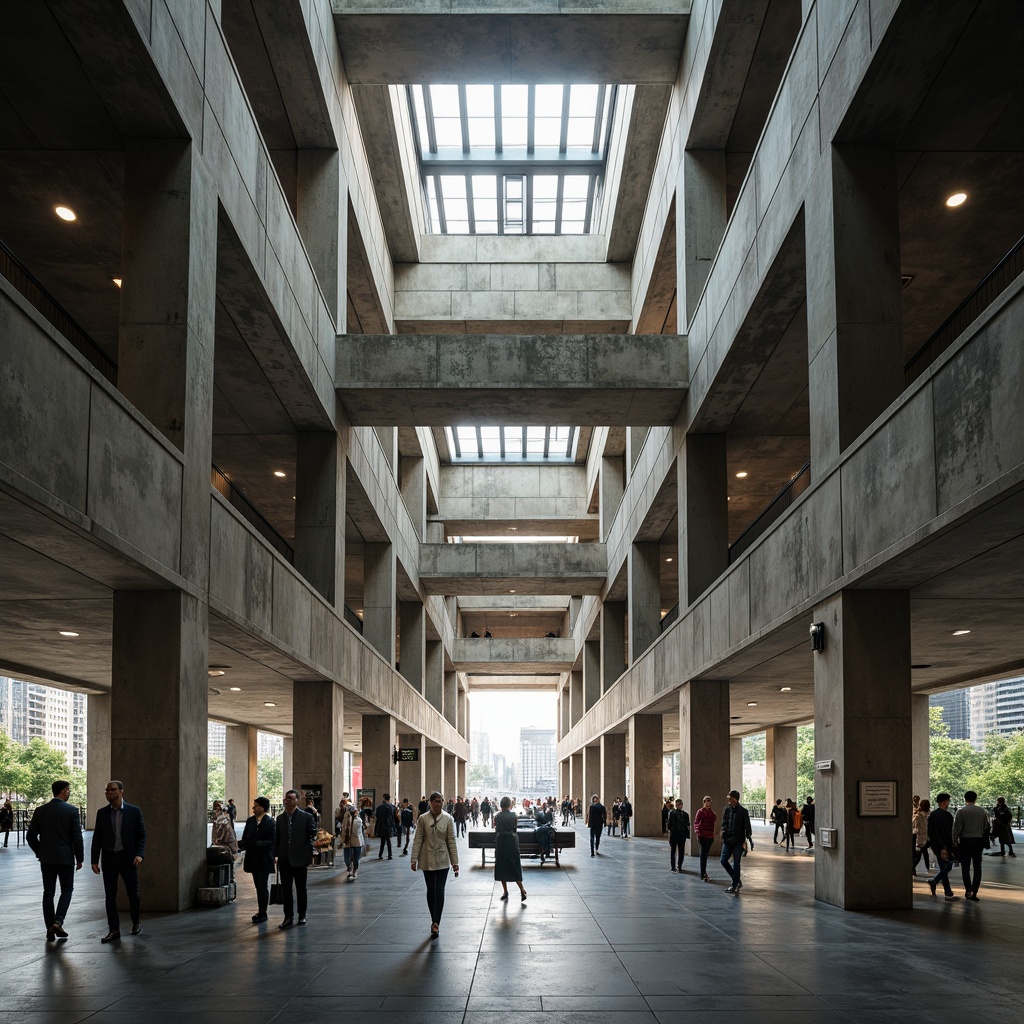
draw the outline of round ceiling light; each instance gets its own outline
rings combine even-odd
[[[955,208],[961,206],[967,199],[967,194],[963,192],[956,192],[948,197],[945,202],[945,205],[950,208]]]
[[[70,207],[59,205],[54,208],[54,211],[59,218],[67,222],[72,222],[77,219],[77,215]]]

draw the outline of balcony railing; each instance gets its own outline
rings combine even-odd
[[[753,545],[799,496],[807,490],[811,483],[810,464],[809,460],[733,543],[729,549],[729,560],[730,564]]]
[[[238,488],[214,465],[211,469],[211,485],[290,563],[294,563],[294,550],[281,534],[268,522],[242,491]]]

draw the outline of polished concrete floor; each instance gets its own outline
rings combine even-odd
[[[984,1015],[1003,1022],[1024,1021],[1021,972],[1024,959],[1024,855],[1013,860],[985,857],[981,903],[935,901],[919,879],[912,913],[846,913],[813,901],[813,853],[784,854],[758,826],[756,848],[744,861],[744,887],[740,896],[728,896],[721,866],[712,866],[713,885],[701,882],[689,855],[683,875],[669,873],[667,842],[605,838],[601,858],[591,858],[581,829],[578,850],[566,852],[561,869],[527,860],[524,871],[529,901],[499,902],[500,888],[475,853],[464,850],[462,876],[450,880],[441,938],[431,943],[422,878],[410,872],[407,858],[365,860],[357,883],[346,884],[344,868],[311,872],[309,927],[279,932],[277,907],[268,926],[249,923],[256,905],[248,876],[239,874],[239,899],[232,905],[172,915],[144,915],[145,933],[108,947],[98,941],[106,931],[100,880],[86,868],[78,876],[65,945],[46,945],[39,907],[40,887],[36,862],[26,848],[0,851],[0,1022],[240,1022],[384,1019],[401,1024],[517,1024],[586,1022],[672,1024],[735,1020],[746,1024],[913,1021]]]

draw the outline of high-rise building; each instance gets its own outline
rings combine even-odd
[[[538,790],[553,794],[557,788],[557,739],[555,729],[530,728],[520,729],[520,787],[525,792],[532,792]]]
[[[208,724],[208,758],[216,757],[224,760],[226,757],[226,728],[224,724],[211,721]]]
[[[971,739],[970,689],[961,689],[931,695],[929,699],[929,706],[933,708],[938,707],[942,708],[942,721],[947,726],[949,738],[954,739],[967,740]]]
[[[473,732],[471,736],[471,742],[470,755],[471,763],[479,765],[488,765],[491,761],[491,751],[489,734],[480,732]]]
[[[0,676],[0,727],[14,741],[25,744],[37,736],[66,754],[69,766],[84,769],[86,765],[87,723],[87,696],[82,693],[49,687],[36,683]]]
[[[986,683],[970,689],[970,740],[974,746],[980,747],[989,734],[1011,735],[1024,730],[1024,675],[1015,678]]]
[[[257,745],[257,758],[260,760],[271,758],[279,758],[283,757],[283,744],[284,738],[278,734],[260,731],[258,734]]]

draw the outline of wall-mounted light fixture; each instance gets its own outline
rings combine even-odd
[[[824,650],[825,644],[825,630],[824,623],[818,622],[811,625],[809,631],[812,651],[817,652]]]

